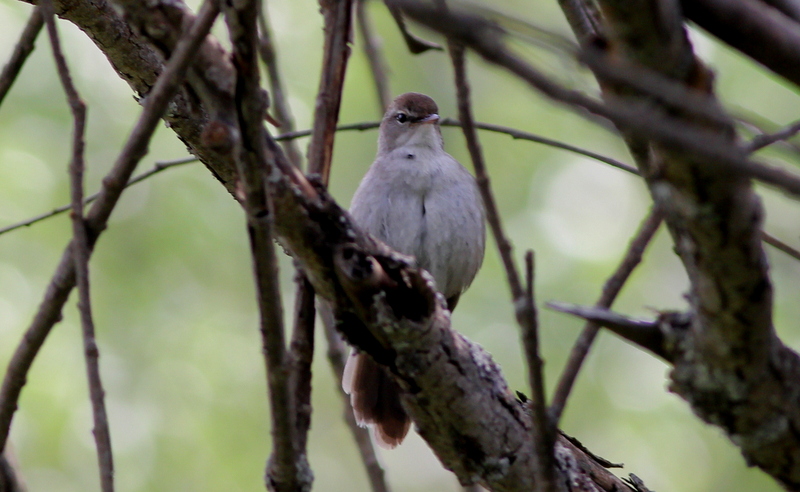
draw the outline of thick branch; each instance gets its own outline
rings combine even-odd
[[[798,357],[780,345],[772,326],[772,293],[765,256],[761,246],[761,207],[749,181],[733,175],[724,166],[717,168],[710,157],[692,157],[652,142],[649,150],[653,158],[639,164],[655,200],[664,212],[666,221],[691,282],[692,325],[685,339],[677,346],[671,388],[691,403],[695,412],[709,422],[722,426],[740,447],[746,458],[792,489],[800,486],[800,440],[796,425],[787,420],[797,413],[794,391],[785,386],[797,380]],[[610,42],[614,48],[631,54],[644,64],[655,69],[681,65],[677,61],[692,57],[690,44],[683,42],[681,50],[643,49],[655,45],[646,41],[653,32],[640,30],[638,39],[619,34],[648,17],[650,23],[672,31],[673,40],[686,36],[682,25],[673,18],[681,14],[673,1],[665,8],[646,1],[633,2],[606,0],[601,3],[608,16]],[[697,61],[681,73],[668,72],[664,74],[712,94],[711,79],[702,79],[706,69]],[[734,145],[732,128],[723,126],[716,131]],[[692,124],[692,119],[684,117],[686,126]]]
[[[732,2],[725,0],[687,0],[680,3],[688,18],[713,35],[796,85],[800,85],[800,25],[780,11],[760,1],[754,0],[740,0]]]

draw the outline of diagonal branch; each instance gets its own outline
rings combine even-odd
[[[555,474],[555,461],[553,450],[555,439],[555,427],[551,425],[546,412],[546,400],[542,372],[542,365],[538,348],[538,321],[533,296],[533,253],[529,253],[527,259],[527,276],[526,288],[523,287],[513,260],[511,243],[504,232],[480,146],[474,126],[470,98],[470,90],[467,79],[464,47],[457,43],[451,41],[449,48],[454,70],[458,101],[459,117],[476,174],[479,189],[485,206],[487,217],[505,268],[517,320],[520,327],[529,369],[529,378],[532,389],[533,403],[532,435],[536,459],[534,469],[537,489],[546,492],[553,492],[557,490]]]
[[[680,2],[686,17],[713,35],[794,84],[800,86],[800,52],[796,49],[800,42],[800,24],[783,13],[761,1],[755,0],[741,0],[734,2],[723,0],[692,0]]]
[[[143,104],[144,108],[132,132],[112,169],[103,181],[103,187],[97,200],[86,216],[90,249],[97,240],[138,162],[146,154],[148,142],[171,98],[176,92],[193,56],[208,32],[218,12],[215,1],[210,0],[205,3],[197,20],[180,40],[174,54]],[[73,255],[73,246],[71,242],[65,250],[34,318],[14,353],[6,371],[0,391],[0,449],[5,447],[13,415],[30,366],[54,324],[60,320],[62,308],[76,282]]]
[[[267,1],[259,3],[258,23],[260,32],[259,51],[262,60],[266,67],[270,85],[270,101],[275,110],[275,115],[280,123],[279,128],[282,133],[287,133],[295,130],[294,119],[290,110],[287,96],[282,77],[279,70],[277,56],[267,13]],[[288,140],[281,144],[290,161],[296,166],[301,167],[302,161],[302,156],[296,143],[292,140]]]
[[[320,0],[324,21],[325,40],[323,50],[323,64],[316,104],[312,136],[308,151],[309,173],[320,175],[323,183],[328,183],[333,149],[335,129],[338,119],[345,73],[350,52],[349,43],[352,32],[352,22],[353,0]]]
[[[15,47],[11,57],[0,73],[0,106],[11,87],[16,79],[28,57],[34,49],[34,44],[42,27],[44,21],[41,13],[41,8],[36,8],[33,11]]]
[[[619,266],[605,284],[601,294],[595,306],[599,308],[610,308],[619,293],[632,272],[641,261],[645,250],[657,231],[663,220],[663,216],[657,209],[653,209],[644,220],[639,230],[632,240]],[[551,417],[556,424],[560,419],[569,395],[582,365],[600,328],[600,324],[590,321],[586,325],[573,347],[556,389],[550,409]]]
[[[369,13],[366,7],[366,0],[356,0],[356,17],[361,40],[363,44],[363,50],[368,60],[377,95],[381,114],[385,111],[391,102],[392,95],[389,85],[389,80],[387,74],[387,62],[380,48],[381,40],[375,33]]]
[[[352,433],[366,470],[372,492],[389,492],[390,489],[386,480],[384,469],[377,456],[369,428],[359,426],[353,413],[349,395],[343,389],[341,384],[347,356],[347,349],[340,334],[336,329],[332,311],[328,309],[320,309],[319,313],[323,325],[328,347],[327,357],[334,373],[336,385],[344,404],[344,413],[346,422]]]
[[[429,3],[412,0],[391,0],[403,7],[403,11],[411,17],[474,50],[490,63],[496,64],[510,71],[552,99],[606,118],[637,136],[653,140],[666,147],[690,153],[718,171],[732,172],[757,179],[763,182],[777,187],[795,196],[800,196],[800,176],[747,158],[746,153],[736,145],[732,145],[727,136],[704,125],[698,125],[679,118],[650,110],[649,103],[620,97],[611,97],[604,103],[573,90],[565,88],[540,72],[509,49],[494,26],[481,18],[467,14],[450,12],[442,13]]]

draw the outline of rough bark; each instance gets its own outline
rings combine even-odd
[[[707,160],[675,148],[639,140],[626,131],[639,150],[637,162],[657,205],[661,208],[678,253],[690,278],[691,323],[686,327],[671,327],[670,359],[673,364],[670,389],[686,399],[701,419],[724,428],[750,464],[759,466],[790,489],[800,488],[800,422],[798,356],[779,342],[772,327],[772,290],[761,240],[762,206],[748,178],[731,170],[709,164]],[[712,80],[706,68],[695,57],[685,31],[680,5],[674,1],[599,1],[607,20],[610,49],[646,67],[684,84],[691,89],[713,96]],[[732,149],[737,146],[732,123],[716,125],[716,131],[730,142]],[[682,114],[685,126],[700,126],[697,120]],[[607,93],[619,95],[620,91],[607,87]],[[626,97],[642,97],[628,92]]]

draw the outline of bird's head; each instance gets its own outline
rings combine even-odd
[[[379,147],[379,153],[387,153],[401,147],[428,147],[436,149],[442,149],[443,145],[438,123],[439,119],[438,108],[433,99],[423,94],[410,92],[400,95],[392,102],[384,116],[380,126]]]

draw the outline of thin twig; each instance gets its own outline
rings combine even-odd
[[[369,64],[375,86],[381,114],[386,110],[391,102],[391,92],[389,86],[389,80],[387,74],[387,63],[380,48],[381,43],[381,39],[375,35],[370,17],[366,7],[366,0],[356,0],[356,15],[359,31],[363,45],[363,49]]]
[[[765,231],[762,231],[762,240],[766,243],[785,253],[794,258],[800,261],[800,251],[792,247],[786,243],[775,237]]]
[[[635,268],[641,261],[646,247],[654,236],[663,219],[661,212],[653,207],[643,222],[636,235],[632,240],[622,261],[615,272],[606,282],[595,307],[610,308],[625,283]],[[550,408],[550,415],[553,425],[557,425],[563,412],[568,397],[582,365],[599,330],[599,325],[593,322],[588,322],[574,345],[555,392]]]
[[[320,175],[322,182],[327,184],[332,160],[335,130],[338,119],[345,73],[350,50],[348,45],[352,28],[352,10],[353,0],[341,0],[334,2],[327,0],[320,0],[324,20],[324,31],[325,35],[322,72],[316,100],[312,137],[308,152],[308,173]]]
[[[547,410],[547,405],[543,374],[543,362],[540,356],[538,328],[538,318],[534,294],[534,252],[530,249],[525,255],[526,271],[526,288],[523,312],[520,316],[527,318],[526,322],[520,324],[528,369],[529,383],[532,391],[531,404],[533,423],[531,430],[536,456],[536,463],[537,483],[541,484],[536,490],[549,491],[557,491],[555,472],[554,444],[556,436],[556,429],[550,420]]]
[[[470,90],[467,79],[463,46],[454,42],[449,42],[449,49],[454,69],[459,115],[467,145],[475,171],[478,184],[485,206],[487,218],[499,250],[511,291],[517,320],[520,326],[528,363],[530,381],[534,394],[534,416],[531,429],[536,450],[536,482],[544,492],[555,492],[557,488],[555,478],[555,460],[553,448],[555,436],[554,427],[548,422],[545,397],[541,369],[541,360],[538,353],[538,332],[536,311],[533,302],[533,256],[529,254],[527,288],[523,288],[514,262],[511,243],[505,235],[491,188],[490,182],[473,122],[470,98]]]
[[[753,139],[757,138],[761,135],[773,132],[781,131],[781,127],[776,122],[772,121],[760,114],[742,107],[735,107],[734,116],[736,123],[752,134]],[[800,155],[800,145],[789,139],[780,140],[772,144],[775,148],[789,153],[796,158]]]
[[[296,430],[295,437],[297,450],[305,452],[309,427],[311,422],[311,364],[313,360],[315,312],[313,288],[298,268],[297,273],[297,288],[295,298],[295,314],[288,359],[289,381],[289,396],[294,399],[293,404],[296,414],[295,424]],[[259,15],[258,20],[260,33],[259,52],[266,67],[270,83],[271,99],[282,132],[292,132],[294,128],[294,120],[290,110],[277,61],[277,56],[268,22],[266,2],[259,2]],[[282,146],[292,164],[300,169],[302,165],[302,156],[294,139],[284,139]]]
[[[797,121],[773,133],[765,133],[755,136],[749,143],[744,146],[747,151],[751,153],[780,141],[784,141],[796,135],[800,130],[800,121]]]
[[[612,158],[559,141],[509,127],[486,123],[474,122],[474,128],[508,135],[514,139],[524,140],[534,142],[575,153],[610,165],[627,172],[639,176],[638,172],[634,167]],[[194,156],[170,161],[157,162],[153,168],[131,179],[127,186],[140,182],[166,169],[188,163],[198,161]],[[35,223],[70,210],[71,205],[64,205],[53,210],[10,225],[0,229],[0,235]],[[337,126],[336,131],[364,131],[379,128],[380,122],[376,121]],[[310,130],[299,130],[275,136],[275,141],[285,141],[309,136],[313,132]],[[441,126],[450,127],[461,127],[461,123],[454,119],[446,118],[440,122]],[[100,194],[96,193],[85,198],[85,204],[92,203]]]
[[[582,155],[605,163],[635,175],[640,175],[634,167],[609,157],[576,146],[509,127],[487,123],[474,122],[474,128],[508,135],[515,139],[530,141],[557,148]],[[337,126],[336,131],[366,131],[380,127],[380,121],[372,121]],[[301,130],[278,136],[274,139],[278,140],[299,138],[308,136],[312,134],[312,130]],[[446,127],[461,127],[461,123],[457,120],[450,118],[444,118],[439,125]]]
[[[84,162],[86,107],[75,87],[62,51],[55,21],[55,16],[51,0],[44,0],[40,4],[50,40],[58,74],[67,97],[74,119],[72,150],[72,157],[69,169],[71,184],[74,266],[79,298],[78,306],[81,319],[86,367],[94,427],[93,432],[96,446],[102,492],[114,492],[114,468],[109,425],[104,399],[104,392],[99,367],[99,350],[96,342],[94,324],[92,313],[88,264],[90,253],[89,239],[83,214]]]
[[[325,40],[323,50],[323,64],[314,118],[312,139],[308,150],[308,174],[319,174],[322,184],[327,185],[329,180],[334,140],[341,102],[344,80],[349,54],[349,44],[352,26],[352,0],[343,0],[338,2],[320,1],[324,22]],[[315,324],[314,289],[298,269],[299,282],[296,297],[298,312],[293,330],[291,359],[294,385],[291,391],[298,405],[305,403],[310,414],[311,368],[314,346],[313,340]],[[310,422],[310,418],[298,424],[299,439],[304,443]]]
[[[4,67],[0,76],[0,106],[17,77],[28,56],[31,54],[35,46],[35,41],[43,25],[43,20],[40,7],[36,7],[33,11],[15,47],[11,57]]]
[[[271,103],[275,110],[275,114],[280,124],[279,128],[282,133],[287,133],[295,130],[294,119],[291,112],[279,68],[267,12],[268,6],[266,0],[259,3],[259,9],[258,22],[260,35],[259,44],[259,53],[266,68],[270,86],[270,97]],[[302,155],[296,143],[290,139],[286,139],[282,146],[291,163],[300,168],[302,164]]]
[[[509,135],[514,139],[526,140],[565,150],[591,158],[638,176],[639,172],[636,168],[620,161],[582,148],[527,132],[522,131],[512,128],[488,123],[474,122],[475,128]],[[461,123],[459,121],[446,118],[441,122],[441,126],[461,127]]]
[[[390,490],[385,478],[385,473],[378,459],[368,428],[359,426],[353,414],[349,396],[342,388],[342,377],[346,362],[347,354],[347,348],[343,342],[340,334],[336,329],[333,314],[330,308],[320,308],[319,312],[327,342],[327,358],[334,374],[338,390],[344,404],[344,414],[346,422],[356,443],[370,483],[372,492],[389,492]]]
[[[167,105],[176,92],[194,55],[207,34],[218,12],[216,0],[207,0],[190,30],[182,36],[173,55],[150,92],[143,102],[144,107],[138,121],[112,169],[103,181],[103,188],[96,202],[89,211],[86,218],[90,249],[106,225],[109,217],[137,164],[146,153],[148,143]],[[20,393],[25,383],[27,374],[34,359],[54,324],[60,320],[62,308],[76,282],[73,255],[72,241],[65,250],[47,289],[43,300],[33,320],[16,349],[6,371],[0,391],[0,452],[5,446]]]
[[[164,170],[174,167],[199,161],[196,157],[188,157],[170,161],[157,162],[151,169],[132,178],[128,183],[126,187],[131,186],[144,180]],[[0,229],[0,235],[7,233],[16,229],[29,226],[46,219],[63,213],[72,209],[72,205],[70,204],[53,209],[53,210],[10,225]],[[88,205],[97,199],[100,193],[98,192],[87,197],[83,200],[84,205]]]

